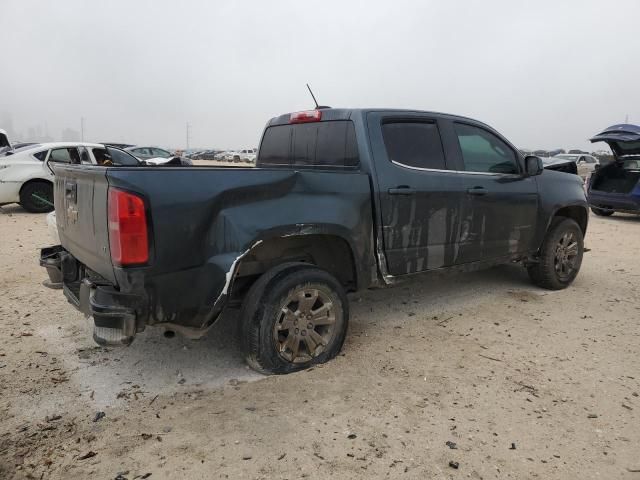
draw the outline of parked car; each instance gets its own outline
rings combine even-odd
[[[543,164],[545,169],[558,171],[577,175],[578,173],[577,165],[574,161],[560,158],[556,157],[541,157]]]
[[[170,151],[156,147],[133,146],[124,149],[129,152],[141,160],[153,159],[158,158],[168,158],[172,156],[172,154]]]
[[[87,165],[54,165],[58,187],[55,198],[61,244],[41,250],[41,263],[48,271],[52,285],[61,285],[70,302],[94,321],[94,339],[100,344],[127,345],[150,324],[194,338],[204,335],[227,307],[240,304],[243,346],[248,364],[262,372],[287,373],[329,360],[340,351],[347,331],[349,308],[346,292],[393,284],[420,272],[472,269],[515,261],[526,267],[533,282],[549,290],[569,287],[580,269],[589,210],[579,177],[545,169],[537,156],[522,157],[513,145],[489,126],[468,118],[420,111],[359,109],[321,109],[278,116],[269,121],[263,135],[256,168],[207,167],[168,169],[144,167],[133,169],[100,169]]]
[[[82,163],[114,166],[123,165],[138,165],[139,161],[125,151],[99,144],[71,142],[58,142],[31,145],[6,152],[5,156],[0,156],[0,205],[14,203],[18,203],[29,212],[37,213],[46,212],[53,210],[53,194],[54,176],[50,166],[57,163],[78,164]]]
[[[635,213],[640,215],[640,126],[628,124],[620,124],[611,126],[592,138],[590,142],[606,142],[613,153],[614,161],[595,170],[590,177],[587,188],[588,200],[592,210],[596,215],[609,216],[617,212]]]
[[[576,163],[577,168],[577,172],[581,177],[585,178],[592,173],[595,169],[599,167],[600,163],[597,158],[589,154],[562,154],[554,156],[553,158],[571,161]]]

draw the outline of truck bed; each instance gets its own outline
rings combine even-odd
[[[356,263],[365,271],[373,257],[371,189],[368,175],[360,172],[300,171],[286,169],[193,167],[163,169],[148,167],[117,168],[80,165],[55,165],[56,182],[55,201],[61,245],[86,268],[116,291],[152,298],[153,310],[144,314],[146,324],[174,320],[197,328],[207,322],[225,298],[234,264],[252,245],[267,237],[293,235],[312,223],[318,232],[337,233],[349,239],[357,256]],[[111,187],[134,193],[144,198],[149,232],[149,262],[145,266],[119,267],[112,264],[109,248],[107,210],[107,194]]]

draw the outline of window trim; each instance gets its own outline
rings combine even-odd
[[[456,170],[451,168],[447,159],[444,141],[443,141],[441,129],[437,118],[421,117],[414,117],[400,116],[398,117],[390,116],[388,117],[382,117],[380,124],[380,132],[382,141],[385,151],[386,158],[391,164],[413,170],[431,172],[444,172],[448,173],[452,172],[456,172]],[[411,166],[389,158],[389,156],[384,139],[384,135],[383,126],[386,124],[393,124],[396,123],[412,123],[435,124],[440,142],[444,164],[447,168],[443,169],[439,169]]]
[[[516,173],[507,173],[481,172],[462,170],[455,170],[460,173],[479,175],[502,176],[512,177],[517,176],[519,177],[523,175],[523,170],[520,160],[519,162],[520,156],[518,152],[507,140],[497,133],[481,125],[479,125],[473,122],[468,122],[457,120],[452,120],[453,128],[453,132],[455,136],[461,161],[463,166],[465,165],[464,158],[458,135],[455,129],[455,124],[460,124],[476,128],[494,136],[504,143],[512,152],[514,155],[515,162],[518,172]]]

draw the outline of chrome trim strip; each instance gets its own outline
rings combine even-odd
[[[503,173],[480,172],[468,171],[453,170],[443,169],[436,169],[424,168],[406,165],[391,159],[391,163],[397,166],[413,170],[429,172],[449,173],[466,174],[476,175],[495,176],[500,176],[519,177],[523,175],[516,173],[509,173],[511,174]]]
[[[424,171],[433,172],[452,173],[456,173],[458,172],[454,170],[440,169],[433,169],[417,167],[406,165],[401,163],[394,160],[390,160],[394,165],[413,170]]]

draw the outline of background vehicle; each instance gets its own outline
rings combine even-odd
[[[616,212],[640,213],[640,126],[628,124],[620,124],[609,127],[591,139],[590,142],[606,142],[612,150],[614,157],[614,161],[596,170],[591,176],[588,185],[588,200],[594,213],[601,216],[609,216]]]
[[[576,163],[577,168],[577,172],[581,177],[585,178],[595,170],[600,164],[599,160],[593,156],[588,154],[559,154],[552,158],[571,161]]]
[[[248,364],[261,371],[284,374],[330,359],[342,348],[350,314],[345,292],[396,283],[408,275],[435,270],[456,269],[468,270],[506,262],[522,262],[535,284],[552,289],[566,288],[575,278],[581,265],[588,210],[581,180],[577,176],[544,169],[538,156],[522,157],[509,142],[485,124],[464,117],[408,110],[324,109],[283,115],[269,121],[262,138],[256,168],[98,168],[81,165],[56,165],[56,211],[61,245],[41,250],[41,264],[47,268],[53,284],[61,285],[70,302],[94,320],[94,339],[100,344],[128,344],[149,324],[195,337],[204,335],[227,306],[241,304],[244,347]]]
[[[98,144],[71,142],[57,142],[53,143],[35,144],[13,150],[11,154],[0,158],[0,204],[18,203],[29,212],[37,213],[46,212],[53,210],[53,192],[54,176],[50,166],[57,163],[80,164],[91,164],[126,165],[130,166],[139,165],[139,161],[131,155],[119,149]]]
[[[543,164],[545,169],[558,171],[578,175],[578,170],[577,165],[574,161],[560,158],[556,157],[541,157]]]
[[[172,153],[164,149],[156,147],[132,146],[125,149],[139,159],[144,160],[158,158],[168,158],[172,156]]]

